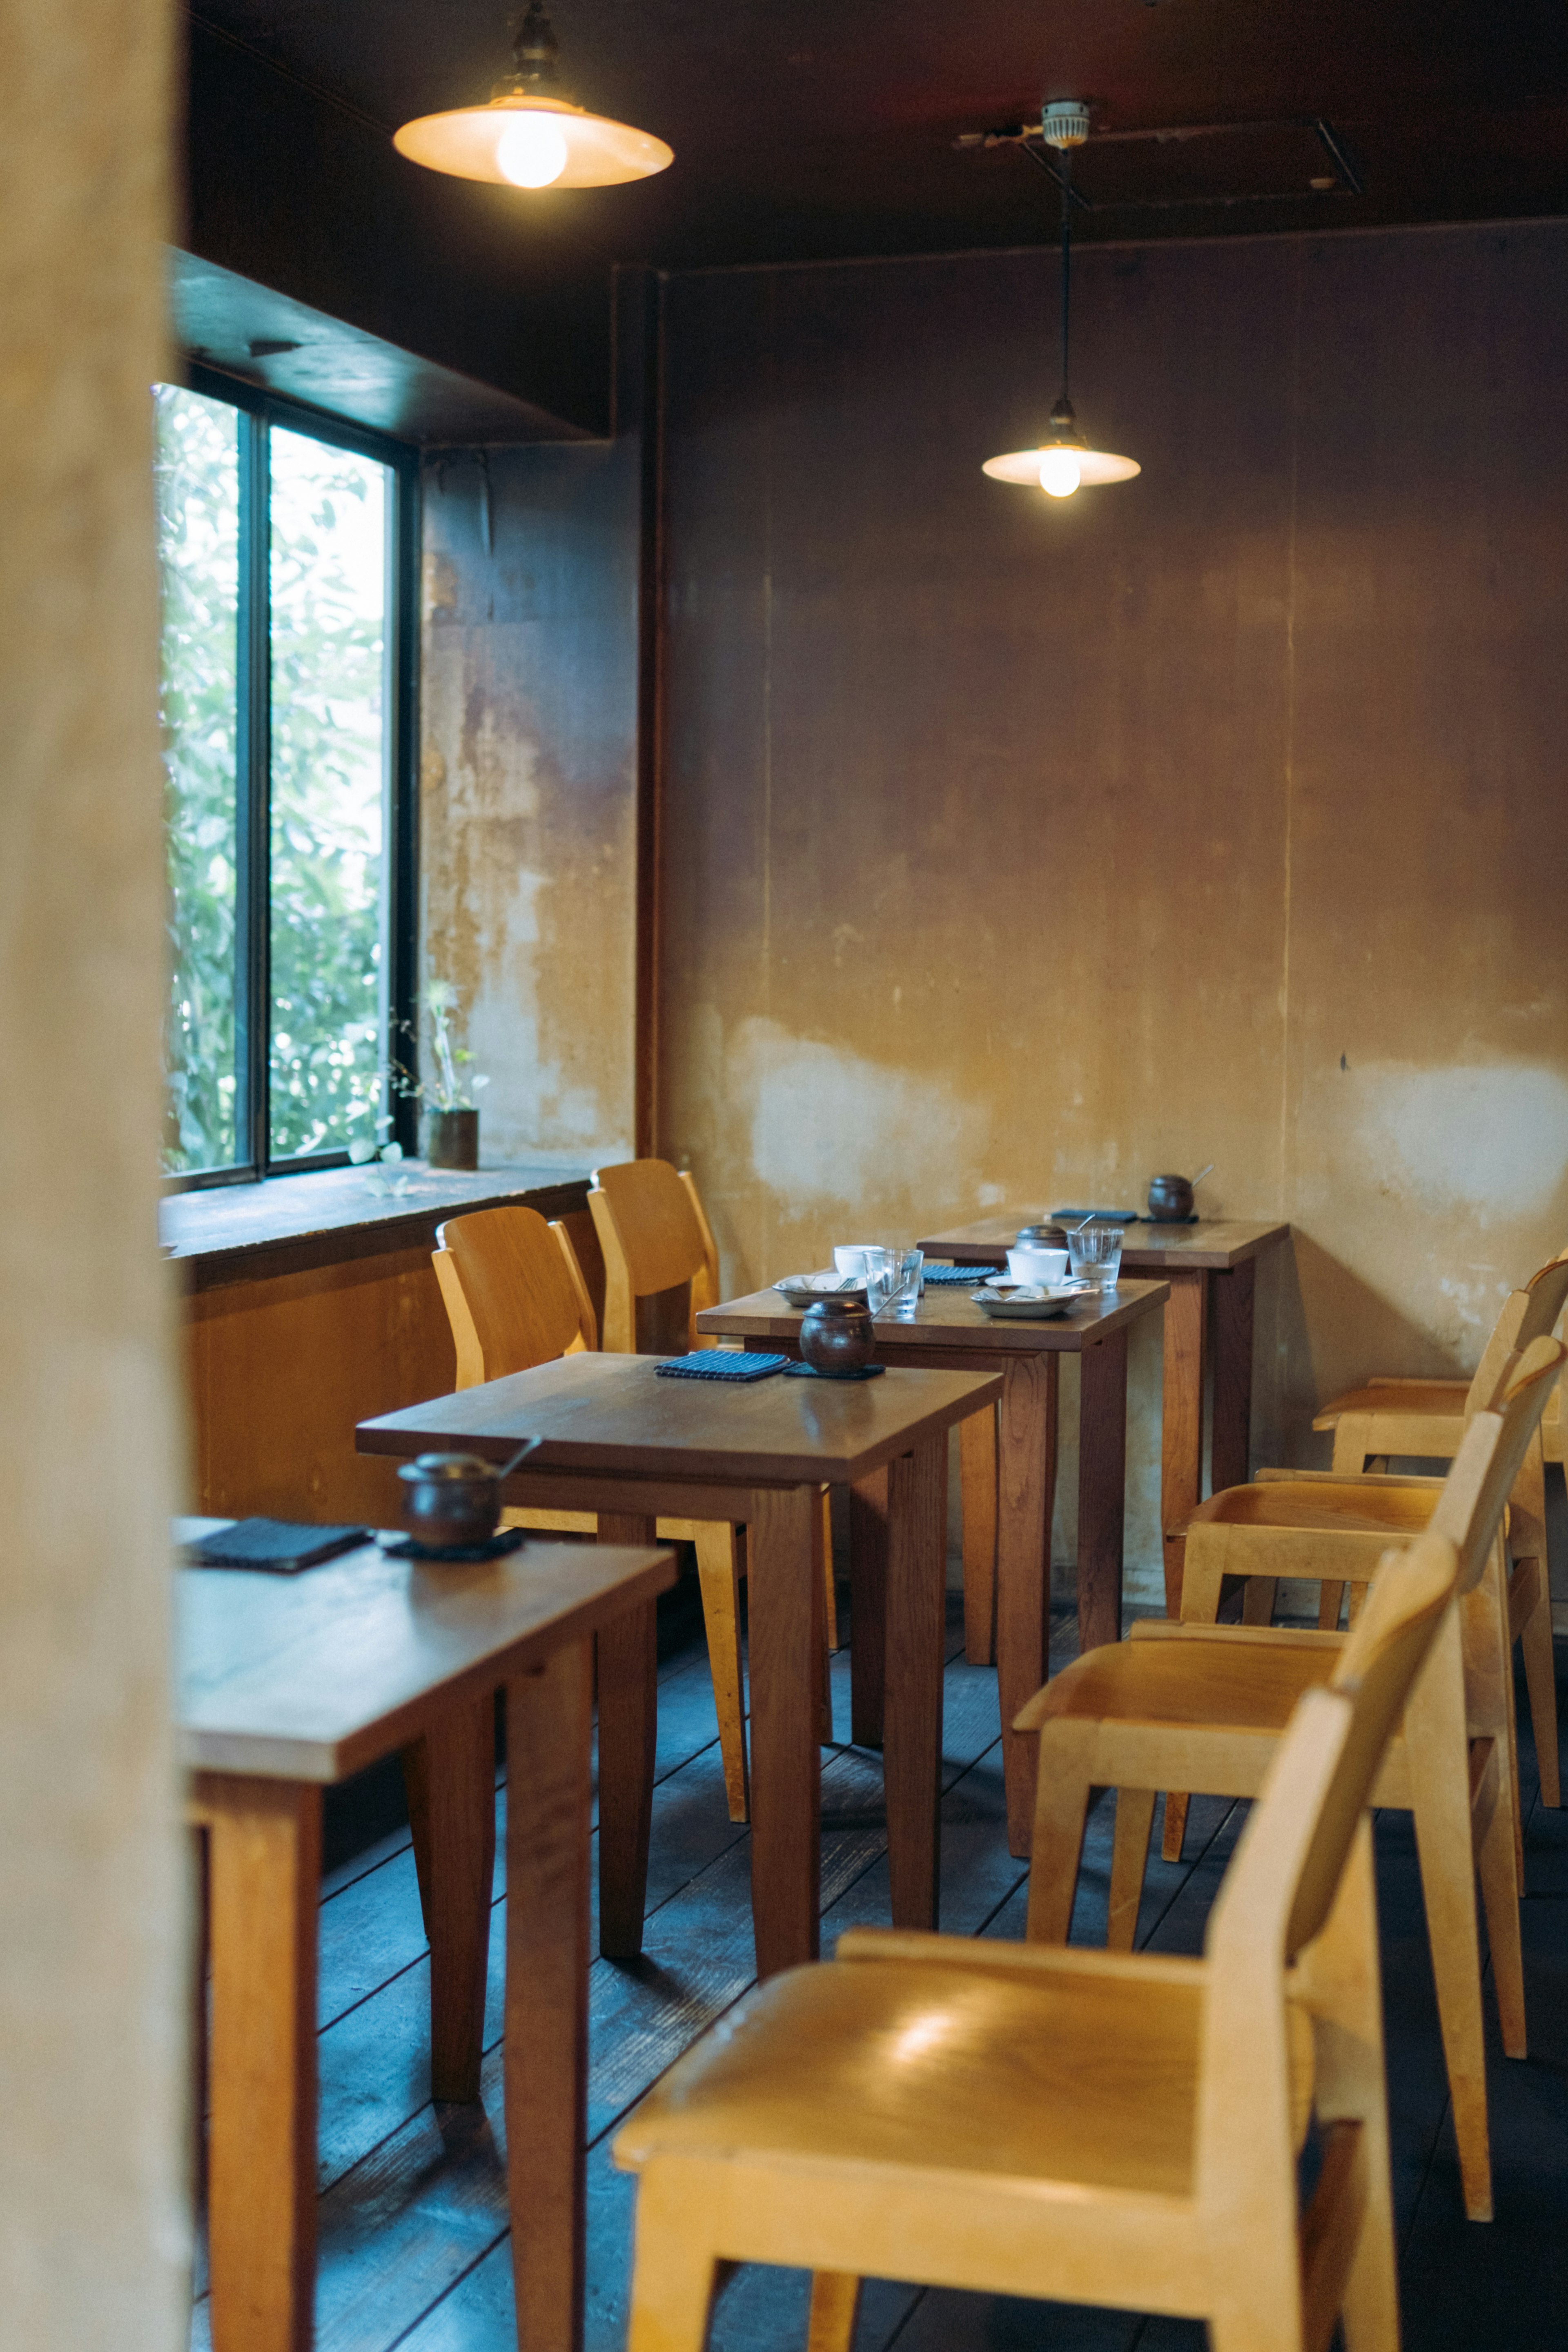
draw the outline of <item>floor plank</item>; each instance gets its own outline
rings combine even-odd
[[[320,2347],[334,2352],[509,2352],[514,2344],[500,2051],[503,1909],[497,1883],[481,2106],[432,2108],[426,2055],[427,1964],[407,1832],[395,1831],[338,1864],[322,1885]],[[1521,1739],[1530,1888],[1523,1920],[1532,2056],[1516,2064],[1490,2053],[1499,2220],[1485,2230],[1463,2222],[1414,1843],[1406,1815],[1378,1821],[1378,1870],[1406,2352],[1546,2346],[1562,2339],[1568,2273],[1568,1816],[1541,1808],[1526,1722]],[[596,1962],[590,1979],[589,2352],[618,2352],[625,2335],[634,2190],[608,2153],[616,2125],[659,2074],[753,1981],[747,1832],[728,1821],[701,1627],[690,1622],[659,1665],[659,1727],[647,1950],[635,1967]],[[994,1673],[965,1664],[954,1618],[944,1672],[942,1925],[954,1934],[1022,1935],[1027,1873],[1007,1854]],[[1204,2333],[1184,2324],[868,2283],[856,2352],[1197,2352]],[[824,1951],[847,1927],[889,1917],[880,1759],[842,1744],[824,1753]],[[1218,1799],[1194,1800],[1182,1864],[1162,1862],[1157,1818],[1138,1934],[1145,1948],[1194,1952],[1248,1809]],[[712,2352],[784,2352],[803,2343],[805,2283],[799,2274],[750,2268],[730,2282],[716,2310]],[[1072,1932],[1074,1941],[1103,1941],[1113,1812],[1103,1796],[1090,1810]],[[848,1729],[848,1653],[831,1664],[835,1728]],[[1070,1612],[1053,1617],[1053,1668],[1077,1648]],[[205,2301],[194,2313],[192,2346],[206,2352]]]

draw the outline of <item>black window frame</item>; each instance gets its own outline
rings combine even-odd
[[[271,814],[270,478],[268,434],[274,424],[383,464],[391,473],[388,548],[388,824],[384,856],[388,901],[386,997],[390,1034],[383,1045],[413,1077],[416,1073],[416,984],[420,519],[419,447],[353,425],[191,361],[163,379],[238,411],[238,586],[236,797],[236,1163],[230,1167],[164,1173],[166,1193],[246,1183],[352,1164],[346,1150],[273,1158],[270,1148],[270,863]],[[383,1104],[384,1137],[412,1153],[417,1143],[417,1104],[409,1094],[393,1091]]]

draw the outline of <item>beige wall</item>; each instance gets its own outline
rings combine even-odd
[[[174,1485],[166,1300],[153,1240],[161,1106],[162,883],[149,383],[159,371],[169,28],[158,0],[64,0],[50,8],[0,0],[0,1483],[7,1511],[0,1603],[0,2338],[29,2352],[171,2352],[184,2334],[183,1895],[168,1718],[168,1513]]]
[[[575,1170],[630,1156],[634,1121],[634,972],[637,689],[637,454],[629,438],[616,444],[497,449],[447,453],[425,467],[421,819],[422,942],[426,969],[455,981],[469,1011],[469,1047],[490,1083],[479,1097],[483,1158]]]
[[[1312,1404],[1362,1370],[1468,1368],[1504,1291],[1568,1234],[1568,993],[1561,947],[1568,872],[1562,765],[1568,728],[1563,391],[1568,352],[1568,227],[1552,226],[1090,251],[1075,267],[1076,400],[1090,436],[1142,460],[1142,478],[1058,505],[984,479],[982,458],[1035,440],[1056,389],[1048,331],[1056,264],[1037,255],[681,278],[668,290],[666,440],[668,520],[661,1147],[697,1170],[734,1290],[820,1261],[832,1241],[912,1234],[1005,1201],[1140,1200],[1152,1171],[1215,1162],[1206,1212],[1290,1219],[1297,1245],[1258,1285],[1258,1456],[1313,1458]],[[1155,1567],[1159,1365],[1152,1337],[1133,1349],[1130,1557]]]

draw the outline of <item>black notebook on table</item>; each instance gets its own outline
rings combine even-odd
[[[295,1574],[368,1541],[368,1532],[363,1527],[305,1525],[252,1517],[199,1538],[185,1547],[186,1565]]]

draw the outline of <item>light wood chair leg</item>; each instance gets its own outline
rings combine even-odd
[[[858,2312],[862,2283],[856,2274],[817,2271],[813,2276],[806,2352],[851,2352]]]
[[[1183,1622],[1213,1623],[1218,1620],[1224,1580],[1218,1558],[1203,1545],[1194,1546],[1189,1540],[1184,1565],[1181,1612]],[[1181,1862],[1189,1807],[1189,1794],[1180,1791],[1166,1792],[1162,1837],[1162,1858],[1168,1863]],[[1250,1581],[1244,1594],[1244,1608],[1251,1606]],[[1270,1595],[1274,1589],[1273,1580],[1267,1580]]]
[[[704,2352],[720,2269],[712,2252],[697,2235],[697,2216],[689,2192],[683,2193],[678,2168],[655,2161],[642,2171],[638,2182],[634,2266],[627,2336],[627,2352]],[[670,2170],[679,2173],[674,2183],[666,2177]]]
[[[994,1405],[959,1424],[963,1531],[963,1573],[966,1662],[973,1664],[995,1664],[997,1495],[997,1438]]]
[[[1113,1849],[1109,1896],[1107,1948],[1130,1952],[1134,1947],[1155,1801],[1155,1791],[1123,1788],[1117,1790]]]
[[[1514,1806],[1507,1775],[1499,1771],[1496,1795],[1477,1856],[1504,2053],[1510,2058],[1523,2059],[1528,2053],[1518,1892],[1514,1861]]]
[[[1026,1928],[1028,1941],[1062,1945],[1068,1941],[1090,1790],[1085,1762],[1087,1752],[1081,1728],[1076,1724],[1048,1724],[1040,1735]]]
[[[1474,1848],[1472,1835],[1464,1675],[1458,1611],[1450,1608],[1406,1706],[1405,1727],[1413,1813],[1442,2036],[1453,2105],[1466,2211],[1471,2220],[1490,2220],[1492,2206]]]
[[[1320,1599],[1318,1613],[1318,1625],[1320,1630],[1333,1631],[1339,1628],[1346,1587],[1343,1580],[1324,1580],[1320,1586]]]
[[[200,1778],[196,1789],[210,1827],[212,1970],[212,2101],[209,2139],[209,2233],[214,2347],[265,2347],[268,2352],[309,2352],[312,2342],[316,2227],[316,1979],[321,1853],[321,1790],[316,1785],[216,1775]]]
[[[713,1686],[729,1816],[732,1822],[742,1822],[749,1818],[749,1781],[742,1675],[740,1655],[738,1603],[739,1561],[736,1528],[725,1522],[695,1522],[693,1535]]]
[[[1314,2102],[1320,2120],[1328,2126],[1349,2122],[1359,2129],[1362,2201],[1360,2227],[1340,2310],[1347,2352],[1399,2352],[1396,2248],[1394,2229],[1373,1837],[1370,1818],[1363,1817],[1333,1911],[1311,1956],[1315,2056]]]
[[[1542,1803],[1551,1808],[1561,1808],[1562,1799],[1554,1654],[1545,1560],[1520,1562],[1515,1570],[1532,1570],[1538,1580],[1538,1591],[1521,1627],[1521,1643],[1537,1754]]]
[[[1166,1793],[1162,1838],[1162,1858],[1167,1862],[1179,1863],[1182,1857],[1190,1800],[1188,1793],[1171,1791]]]

